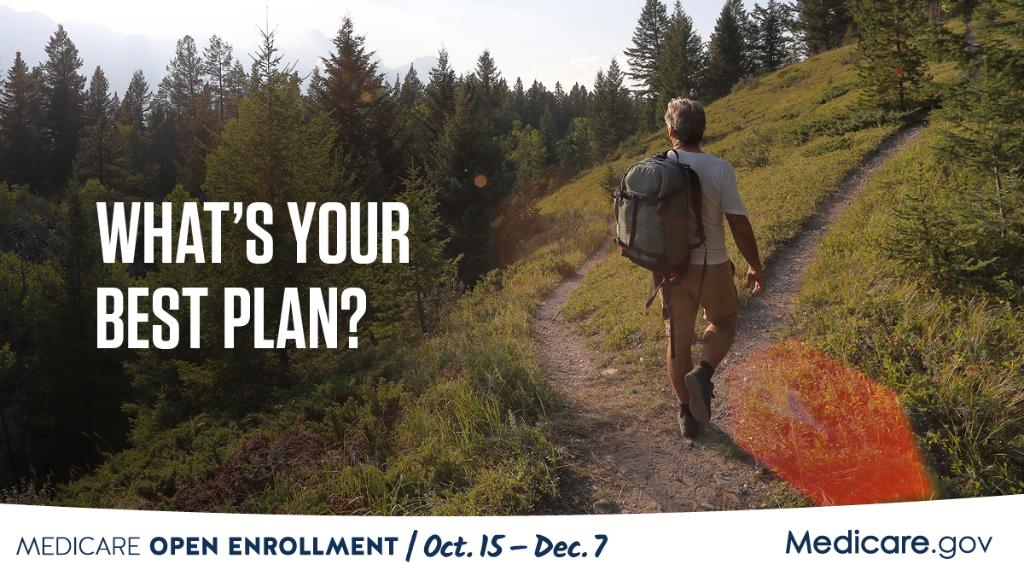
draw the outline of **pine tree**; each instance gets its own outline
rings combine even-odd
[[[798,33],[806,53],[812,55],[841,46],[853,21],[846,0],[797,0],[792,8],[796,14],[794,28]]]
[[[406,154],[412,158],[412,163],[419,167],[425,166],[429,160],[433,137],[427,123],[429,113],[425,101],[425,88],[414,67],[411,65],[396,96],[399,127],[398,142],[405,148]]]
[[[311,73],[304,97],[305,102],[312,112],[321,110],[325,104],[321,102],[321,98],[326,89],[325,80],[318,68],[314,68]]]
[[[40,127],[38,89],[27,66],[21,57],[21,53],[17,52],[14,61],[0,89],[0,181],[5,181],[11,184],[31,184],[37,182],[38,171],[36,167],[40,150]]]
[[[83,90],[87,79],[79,73],[82,62],[77,49],[62,26],[58,26],[46,45],[47,60],[42,66],[42,99],[44,135],[48,152],[47,173],[51,194],[61,190],[71,175],[73,161],[77,153],[82,127]]]
[[[455,110],[457,82],[455,71],[449,66],[448,53],[444,48],[439,51],[437,64],[430,71],[428,84],[425,90],[426,122],[435,140],[441,133],[448,118]]]
[[[419,168],[413,165],[409,167],[402,181],[403,190],[396,199],[406,205],[409,211],[409,231],[410,253],[409,266],[399,266],[396,273],[390,271],[387,275],[400,293],[394,301],[396,305],[388,307],[395,311],[411,310],[420,334],[425,335],[432,331],[440,319],[444,306],[443,291],[447,282],[455,275],[459,259],[445,256],[449,235],[445,225],[439,215],[438,188],[430,184]]]
[[[334,186],[338,180],[331,163],[332,129],[325,114],[316,114],[309,121],[297,75],[280,67],[280,57],[275,46],[273,33],[264,31],[262,44],[254,61],[251,93],[243,100],[238,118],[225,126],[220,145],[210,155],[205,186],[208,199],[221,201],[266,202],[272,206],[276,224],[281,215],[287,220],[287,202],[321,202],[338,198]],[[224,397],[212,399],[234,414],[241,414],[266,405],[274,388],[290,386],[294,381],[290,353],[283,349],[260,354],[242,343],[243,352],[225,351],[215,359],[216,380],[225,383],[215,393]],[[313,262],[304,265],[296,263],[295,244],[286,227],[272,226],[269,231],[274,240],[274,258],[264,266],[235,265],[220,269],[208,279],[208,286],[264,286],[267,310],[279,310],[283,287],[288,286],[314,286],[328,277],[340,283],[347,280],[331,275],[342,273],[342,267],[327,269]],[[224,233],[224,261],[245,262],[245,246],[249,234],[233,226]],[[276,313],[267,316],[268,332],[275,333],[278,321]],[[252,334],[239,331],[238,338],[250,338]]]
[[[495,61],[487,49],[478,58],[473,75],[475,79],[475,95],[479,100],[480,105],[491,110],[496,110],[500,102],[500,84],[502,80],[500,72]]]
[[[778,69],[791,60],[792,56],[792,38],[788,33],[792,25],[790,13],[790,7],[775,0],[769,0],[765,6],[756,5],[752,13],[755,33],[753,49],[755,67],[757,71],[770,71]]]
[[[923,44],[928,25],[925,13],[926,0],[854,0],[855,16],[859,35],[858,50],[859,57],[858,70],[866,89],[863,95],[870,104],[885,109],[894,108],[906,112],[916,104],[923,84],[928,80]]]
[[[440,190],[438,213],[453,232],[448,254],[451,258],[463,253],[464,258],[460,267],[460,276],[467,284],[474,281],[491,266],[490,231],[491,213],[504,188],[502,167],[503,154],[491,132],[493,123],[481,104],[479,80],[472,74],[459,89],[454,113],[450,116],[434,148],[434,161],[429,169],[430,182]]]
[[[566,114],[570,119],[587,115],[589,110],[590,103],[592,99],[592,95],[585,86],[575,82],[573,86],[570,90],[566,102]]]
[[[504,79],[495,61],[487,49],[478,57],[476,66],[467,85],[471,88],[470,93],[473,105],[480,120],[486,123],[486,133],[493,138],[497,138],[510,132],[515,114],[511,102],[511,91],[507,83]]]
[[[230,104],[230,77],[233,58],[231,45],[216,35],[212,35],[203,53],[202,59],[201,70],[212,90],[213,95],[212,102],[221,126],[229,116]]]
[[[545,152],[544,164],[550,166],[556,162],[557,145],[561,135],[558,128],[558,122],[554,110],[557,105],[554,100],[545,105],[544,112],[541,117],[538,128],[542,141]]]
[[[158,96],[164,100],[168,132],[173,134],[172,141],[166,143],[172,151],[167,161],[173,172],[172,183],[181,182],[190,193],[198,193],[205,173],[205,158],[207,150],[212,147],[213,132],[207,127],[214,122],[209,104],[210,95],[203,82],[203,62],[192,36],[185,36],[177,42],[174,57],[167,67],[167,76],[161,81]],[[161,195],[170,189],[159,189]]]
[[[676,97],[699,98],[703,95],[706,54],[703,41],[694,29],[692,19],[683,11],[681,3],[677,0],[665,37],[665,48],[659,63],[659,90],[660,96],[657,108],[663,112],[669,100]]]
[[[747,72],[746,45],[744,37],[744,23],[736,9],[736,3],[732,0],[728,0],[723,7],[718,18],[710,41],[708,69],[708,95],[712,100],[728,95],[732,88]]]
[[[145,119],[149,111],[149,107],[152,96],[149,85],[142,70],[136,70],[133,74],[118,111],[117,119],[120,123],[142,130],[145,126]]]
[[[128,87],[117,111],[118,151],[122,157],[121,176],[121,183],[125,192],[136,193],[148,198],[157,198],[156,187],[151,174],[152,161],[151,154],[152,142],[148,119],[150,118],[152,97],[149,85],[142,71],[138,69],[133,75]]]
[[[727,0],[725,4],[729,5],[738,25],[740,36],[742,60],[742,66],[743,76],[751,75],[756,72],[756,59],[755,48],[757,36],[757,29],[751,14],[746,11],[743,0]]]
[[[524,121],[527,115],[527,109],[526,94],[521,77],[517,77],[512,89],[512,106],[515,115],[519,120]]]
[[[509,153],[509,158],[515,166],[517,185],[524,186],[533,183],[543,175],[546,165],[547,151],[544,145],[544,139],[539,130],[529,125],[522,125],[517,122],[509,139],[511,143]]]
[[[116,138],[117,133],[115,122],[116,111],[113,99],[109,92],[109,84],[101,67],[97,66],[90,80],[89,87],[85,97],[84,112],[85,125],[80,147],[76,161],[76,171],[79,181],[95,179],[106,185],[111,185],[114,177]]]
[[[553,101],[555,120],[555,128],[559,139],[566,134],[570,120],[568,106],[568,94],[565,92],[561,82],[556,82],[555,88],[553,94]]]
[[[424,84],[419,80],[417,72],[411,64],[401,85],[401,89],[399,95],[399,103],[403,110],[412,110],[419,106],[424,96]]]
[[[245,70],[240,61],[236,59],[226,76],[226,115],[228,118],[237,116],[240,103],[247,93],[247,89],[249,84],[249,78]]]
[[[545,107],[550,103],[551,96],[544,84],[535,79],[526,93],[526,113],[523,122],[533,127],[537,128],[540,124],[540,120],[543,115]]]
[[[605,166],[599,182],[599,190],[608,196],[612,196],[617,190],[621,182],[621,174],[617,171],[615,169],[613,165],[610,164]]]
[[[624,76],[616,61],[613,57],[606,73],[599,71],[595,80],[594,97],[588,114],[590,134],[594,157],[598,159],[603,158],[613,151],[633,130],[632,102],[627,88],[623,86]]]
[[[656,97],[659,84],[657,77],[659,70],[659,65],[664,47],[666,31],[669,25],[669,18],[666,6],[659,0],[646,0],[632,38],[633,45],[624,51],[631,71],[630,76],[634,83],[634,88],[646,96]]]
[[[938,114],[939,143],[932,147],[944,177],[926,174],[922,166],[895,211],[894,240],[884,246],[888,255],[923,276],[935,286],[956,296],[980,292],[991,299],[1014,305],[1024,303],[1024,165],[1024,67],[1024,48],[1019,41],[1024,35],[1024,5],[1018,0],[998,0],[955,8],[959,14],[972,10],[969,42],[957,42],[947,45],[959,70],[946,91]]]
[[[570,173],[576,173],[586,168],[590,163],[592,146],[591,142],[588,117],[577,117],[572,120],[566,135],[559,141],[558,148],[559,164]]]
[[[194,39],[187,35],[177,41],[174,58],[167,67],[167,76],[161,83],[166,89],[172,109],[180,116],[191,119],[197,117],[203,85],[204,62],[199,54]]]
[[[352,18],[345,17],[333,42],[333,50],[328,58],[324,60],[324,92],[320,97],[322,108],[332,119],[338,128],[333,151],[340,160],[343,172],[354,175],[356,186],[371,198],[388,198],[398,179],[385,167],[391,164],[395,151],[395,133],[393,101],[383,76],[379,71],[374,52],[366,49],[364,37],[356,34]]]
[[[948,90],[941,113],[944,122],[943,145],[937,148],[942,158],[958,165],[965,164],[974,170],[991,178],[991,195],[996,205],[996,219],[1005,228],[1007,220],[1007,199],[1016,184],[1018,193],[1024,186],[1024,80],[1024,47],[1018,42],[1024,32],[1024,24],[1018,17],[1024,8],[1019,0],[997,0],[975,8],[976,45],[965,47],[960,55],[960,79]],[[1024,222],[1024,212],[1017,219]],[[1017,200],[1023,209],[1024,203]]]

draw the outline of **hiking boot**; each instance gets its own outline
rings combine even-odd
[[[711,380],[714,369],[710,364],[703,362],[684,376],[684,383],[690,398],[689,409],[695,419],[703,425],[708,425],[711,417],[711,401],[714,396],[714,385]]]
[[[677,419],[681,433],[685,439],[693,439],[697,437],[700,431],[700,425],[691,412],[688,405],[682,403],[679,407],[679,412]]]

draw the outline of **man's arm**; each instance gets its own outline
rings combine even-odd
[[[751,294],[756,295],[762,293],[764,286],[764,269],[760,257],[753,229],[747,216],[727,213],[725,215],[738,249],[750,266],[746,276],[747,287],[751,289]]]

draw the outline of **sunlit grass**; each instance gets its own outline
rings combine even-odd
[[[939,165],[932,153],[939,127],[929,127],[918,141],[885,165],[827,235],[808,271],[806,286],[799,301],[802,337],[896,391],[904,404],[929,463],[937,470],[946,494],[976,496],[1024,491],[1024,389],[1021,385],[1024,368],[1024,313],[1008,304],[993,301],[980,294],[946,294],[930,286],[926,280],[888,258],[883,246],[901,241],[893,212],[916,190],[926,190],[933,195],[945,195],[953,202],[962,197],[962,185],[951,186],[945,175],[951,167]]]

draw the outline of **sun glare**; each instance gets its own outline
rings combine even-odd
[[[734,440],[745,450],[795,486],[818,505],[852,504],[930,499],[936,496],[904,413],[895,394],[877,382],[818,350],[796,341],[785,341],[761,351],[730,370],[728,381]]]

